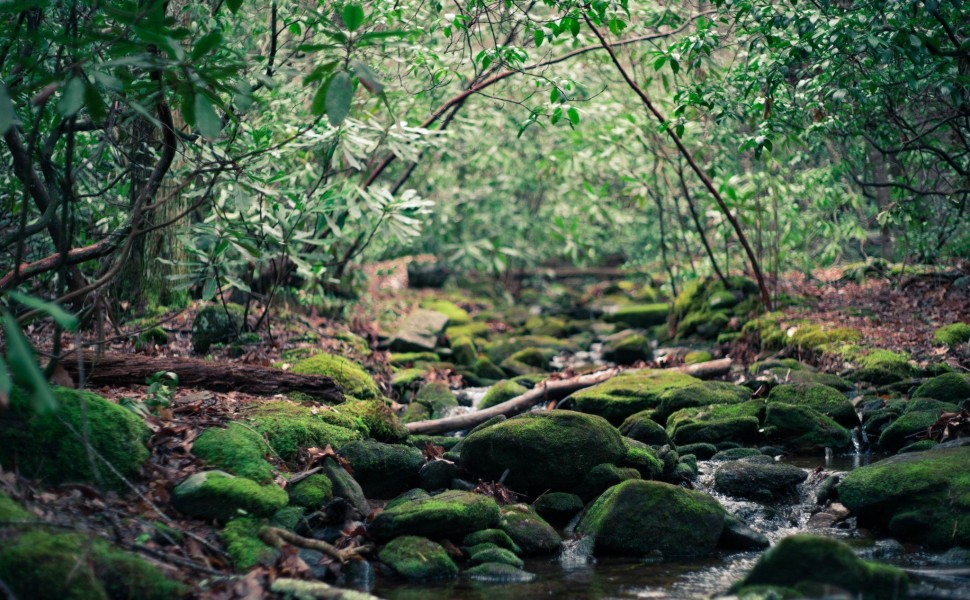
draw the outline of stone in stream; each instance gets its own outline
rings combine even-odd
[[[970,476],[967,469],[970,464],[970,447],[948,447],[942,445],[929,451],[897,455],[855,470],[845,475],[838,487],[838,496],[841,502],[859,518],[860,525],[888,530],[895,537],[936,547],[970,546]]]
[[[831,418],[842,426],[851,428],[859,425],[859,419],[852,404],[843,393],[836,389],[825,385],[815,384],[785,384],[774,387],[769,394],[768,403],[779,402],[794,405],[810,407]]]
[[[630,365],[640,361],[649,361],[652,357],[652,352],[648,338],[643,334],[633,330],[625,330],[608,336],[604,341],[602,351],[603,359],[612,362],[622,365]]]
[[[662,394],[652,417],[656,422],[665,424],[669,416],[681,409],[721,404],[736,404],[750,400],[752,391],[744,387],[725,382],[698,382],[690,385],[669,390]]]
[[[391,498],[419,484],[419,473],[424,463],[423,453],[415,447],[395,444],[386,444],[370,440],[362,440],[346,444],[340,448],[339,454],[349,462],[353,470],[354,476],[367,498],[384,499]]]
[[[486,583],[504,584],[507,583],[526,583],[532,581],[536,578],[535,574],[524,571],[511,565],[500,563],[491,562],[478,565],[467,570],[464,575],[470,579]]]
[[[760,400],[750,400],[733,404],[720,404],[680,409],[667,418],[667,431],[674,443],[680,445],[703,443],[721,444],[727,441],[744,444],[759,441],[761,437],[759,417],[764,413],[764,402]]]
[[[175,487],[172,493],[172,503],[182,513],[189,516],[206,519],[214,519],[224,521],[236,516],[242,511],[254,516],[269,516],[288,504],[288,494],[280,487],[272,484],[264,486],[246,478],[234,476],[222,471],[203,471],[192,475]]]
[[[957,402],[970,398],[970,375],[958,373],[947,373],[930,379],[918,387],[913,394],[913,398],[930,398],[946,402]]]
[[[438,340],[449,320],[447,315],[433,310],[419,309],[414,311],[405,318],[391,338],[389,344],[390,349],[395,352],[432,351],[436,348]]]
[[[753,529],[745,522],[730,513],[725,512],[724,519],[724,527],[718,542],[718,547],[731,550],[761,550],[770,547],[770,541],[765,535]]]
[[[645,410],[656,408],[662,395],[669,390],[696,384],[699,380],[689,375],[675,371],[645,369],[621,374],[599,384],[577,392],[569,397],[576,410],[580,412],[601,416],[616,425],[620,425],[627,417]]]
[[[914,398],[903,405],[904,412],[889,425],[883,429],[878,439],[879,445],[887,451],[894,452],[917,440],[917,436],[923,433],[938,420],[942,412],[959,412],[959,407],[955,404],[928,398]]]
[[[574,491],[584,502],[592,501],[607,489],[624,481],[632,479],[641,479],[640,473],[634,468],[621,468],[611,463],[605,463],[596,466],[589,471],[583,481]]]
[[[715,489],[728,495],[762,501],[773,501],[793,494],[797,485],[807,480],[807,472],[795,466],[782,464],[759,464],[739,460],[725,463],[719,467],[715,473]]]
[[[533,505],[534,510],[545,520],[556,527],[562,527],[568,524],[585,506],[582,500],[578,495],[562,492],[553,492],[543,495],[536,499]]]
[[[471,547],[483,544],[491,544],[497,547],[503,548],[517,554],[523,553],[521,549],[512,539],[508,534],[500,529],[485,529],[467,535],[462,541],[462,546]]]
[[[594,554],[599,555],[644,556],[659,551],[666,558],[706,556],[714,552],[723,531],[725,511],[715,499],[707,494],[660,482],[636,480],[629,480],[609,489],[591,505],[577,527],[577,532],[594,538]]]
[[[866,561],[856,556],[850,547],[844,543],[833,539],[804,534],[798,534],[783,539],[777,545],[765,552],[744,579],[733,586],[731,591],[743,597],[745,588],[752,588],[756,586],[779,586],[783,588],[797,588],[799,597],[806,595],[811,597],[828,596],[823,590],[826,586],[833,586],[859,596],[864,600],[901,600],[907,597],[908,583],[906,573],[896,567]]]
[[[441,545],[426,538],[415,536],[401,536],[390,541],[380,552],[378,556],[381,561],[388,565],[400,575],[413,580],[453,579],[458,575],[458,569],[446,551]]]
[[[451,490],[429,497],[406,501],[387,508],[375,517],[369,527],[369,533],[378,540],[385,540],[404,535],[416,535],[436,539],[461,536],[484,529],[493,528],[499,524],[500,510],[494,500],[485,496],[464,491]]]
[[[514,505],[503,508],[500,519],[499,528],[506,533],[521,550],[523,554],[528,555],[550,554],[558,551],[562,541],[559,535],[553,527],[527,506],[523,505]]]
[[[469,561],[474,565],[485,563],[503,563],[521,569],[524,565],[524,561],[516,556],[514,553],[507,549],[496,547],[482,547],[487,545],[483,545],[477,548],[473,548],[469,553]]]
[[[511,490],[528,494],[538,494],[548,491],[570,491],[582,482],[589,470],[602,463],[618,463],[626,455],[626,448],[618,431],[602,418],[565,410],[542,410],[523,414],[469,434],[461,444],[460,464],[464,469],[485,480],[498,481],[507,468],[509,472],[505,482]]]
[[[829,417],[808,406],[798,406],[781,403],[772,403],[767,406],[764,428],[765,437],[771,442],[780,444],[789,449],[801,452],[820,452],[827,448],[842,450],[851,447],[852,440],[850,432]]]

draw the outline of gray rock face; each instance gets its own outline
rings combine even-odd
[[[745,461],[733,461],[723,464],[715,473],[715,489],[728,495],[759,500],[776,500],[794,491],[796,486],[807,478],[807,472],[791,465],[777,464],[762,464]]]
[[[431,351],[435,349],[439,337],[443,331],[448,321],[448,317],[440,312],[419,308],[406,317],[392,337],[389,345],[391,350],[396,352]]]

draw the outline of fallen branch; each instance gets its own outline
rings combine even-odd
[[[99,357],[92,351],[84,351],[82,355],[85,382],[106,385],[144,385],[147,378],[160,371],[174,372],[178,376],[180,386],[216,391],[229,391],[242,390],[248,393],[266,395],[296,391],[307,393],[323,401],[340,402],[343,398],[342,391],[337,383],[329,377],[298,374],[268,367],[238,363],[213,362],[183,357],[153,357],[131,354],[107,354]],[[60,363],[68,373],[77,380],[79,373],[79,361],[74,357],[65,356]]]
[[[370,546],[366,545],[343,549],[338,548],[324,541],[304,537],[287,530],[266,525],[259,530],[259,537],[266,543],[275,548],[279,548],[285,544],[289,544],[303,548],[317,550],[339,561],[343,564],[352,559],[360,558],[361,554],[371,550]]]
[[[289,597],[320,600],[380,600],[379,597],[363,592],[335,587],[320,581],[309,581],[282,577],[274,580],[271,586],[271,591]]]
[[[501,415],[509,416],[521,413],[541,402],[559,400],[575,392],[605,382],[625,370],[620,368],[612,368],[602,371],[562,380],[547,380],[536,385],[536,387],[526,393],[486,409],[435,420],[414,421],[406,425],[409,434],[438,434],[472,428],[494,417]],[[706,379],[722,375],[728,372],[732,363],[731,358],[727,358],[691,365],[687,365],[670,369],[686,373],[693,376]]]

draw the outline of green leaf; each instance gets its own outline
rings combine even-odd
[[[79,323],[77,317],[67,312],[56,303],[46,302],[38,298],[20,293],[12,290],[8,295],[12,299],[23,306],[40,311],[48,315],[59,325],[66,330],[71,331],[75,331]]]
[[[217,284],[216,278],[211,276],[206,279],[203,290],[202,295],[202,301],[209,301],[215,296]]]
[[[352,32],[357,30],[364,21],[364,11],[360,4],[348,4],[344,6],[342,13],[342,17],[344,24],[348,30]]]
[[[366,64],[359,60],[353,60],[352,65],[353,69],[361,83],[369,92],[375,95],[379,95],[383,93],[384,87],[380,80],[379,76]]]
[[[12,380],[5,361],[0,357],[0,408],[5,407],[9,404],[9,395],[12,389]]]
[[[553,110],[550,120],[551,124],[555,125],[560,121],[563,115],[563,111],[561,107],[558,107]]]
[[[80,77],[72,77],[65,86],[57,108],[62,117],[70,117],[75,115],[84,106],[84,101],[85,83]]]
[[[545,37],[541,29],[537,29],[533,31],[534,41],[537,48],[541,46],[545,38]]]
[[[314,95],[311,104],[311,113],[316,116],[322,116],[326,111],[326,98],[328,89],[333,77],[330,77],[320,86]]]
[[[350,73],[342,71],[333,76],[329,84],[326,94],[326,99],[325,103],[327,116],[331,125],[336,126],[340,125],[349,113],[353,96],[353,88]]]
[[[13,125],[16,117],[15,108],[5,85],[0,84],[0,135],[4,135]]]
[[[211,141],[218,138],[222,129],[222,122],[215,110],[212,101],[204,93],[196,92],[194,100],[194,111],[197,128],[202,135]]]
[[[17,374],[18,379],[24,387],[33,392],[34,411],[40,414],[51,412],[57,408],[57,402],[41,370],[34,357],[33,350],[14,317],[7,312],[3,317],[8,353],[7,360],[12,372]]]
[[[656,59],[654,63],[654,69],[659,71],[664,65],[666,63],[667,59],[666,55],[662,55]]]
[[[579,124],[580,120],[580,116],[577,109],[570,107],[567,112],[567,117],[571,124],[575,126]]]
[[[195,45],[191,54],[191,58],[193,61],[197,61],[206,55],[222,43],[223,37],[222,32],[218,30],[214,30],[201,38]]]
[[[89,84],[85,86],[84,95],[84,104],[93,121],[97,122],[103,120],[106,115],[106,106],[97,87],[93,85]]]
[[[226,0],[226,4],[229,9],[234,13],[238,12],[242,5],[242,0]]]

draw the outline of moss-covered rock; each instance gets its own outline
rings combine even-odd
[[[768,404],[765,417],[765,436],[767,440],[793,450],[807,452],[820,452],[827,448],[838,450],[847,449],[851,444],[851,435],[849,431],[827,416],[808,406],[798,406],[777,402]]]
[[[409,391],[420,386],[429,373],[429,369],[416,367],[400,369],[392,375],[391,384],[394,391],[401,396],[405,396]]]
[[[626,449],[618,432],[603,419],[571,411],[555,410],[530,412],[474,432],[467,436],[461,446],[460,462],[462,467],[483,479],[497,481],[509,469],[506,483],[512,490],[536,494],[551,490],[567,491],[579,484],[591,468],[601,463],[616,463],[624,457]]]
[[[224,304],[208,304],[196,314],[191,327],[191,336],[193,348],[196,353],[204,353],[208,351],[211,345],[221,343],[230,343],[236,340],[245,327],[243,307],[232,303]]]
[[[506,564],[518,568],[522,568],[525,562],[507,549],[494,547],[496,548],[482,548],[476,551],[469,552],[469,562],[474,565],[485,563],[497,563]]]
[[[594,467],[589,471],[581,484],[576,488],[575,492],[584,502],[588,502],[596,498],[607,489],[624,481],[632,479],[642,479],[638,470],[628,467],[622,468],[613,464],[605,463]]]
[[[430,363],[440,362],[441,358],[436,352],[424,351],[422,352],[393,352],[389,354],[388,360],[388,364],[394,367],[407,367],[421,362]]]
[[[885,350],[874,350],[855,360],[862,366],[851,375],[854,380],[867,382],[876,385],[886,385],[912,378],[916,375],[917,369],[909,361],[909,355]]]
[[[417,486],[419,482],[419,472],[424,462],[422,452],[414,447],[404,445],[386,444],[369,440],[361,440],[344,445],[339,452],[351,464],[354,475],[367,497],[385,499],[394,497],[402,492]]]
[[[511,565],[493,562],[486,562],[473,567],[465,571],[464,575],[471,580],[479,582],[495,584],[526,583],[530,582],[536,579],[536,575],[522,570]]]
[[[388,565],[398,574],[409,579],[419,580],[452,579],[458,575],[458,569],[445,550],[441,545],[426,538],[417,536],[401,536],[390,541],[380,552],[378,556],[380,560]]]
[[[445,329],[445,336],[452,340],[460,337],[467,337],[478,342],[478,341],[487,340],[490,334],[489,326],[486,322],[478,321],[474,321],[464,325],[454,326],[450,326]]]
[[[484,544],[489,544],[506,549],[516,554],[523,552],[508,534],[500,529],[485,529],[467,535],[462,541],[462,546],[467,547],[472,547]]]
[[[700,382],[696,378],[675,371],[661,370],[640,370],[615,376],[607,381],[572,394],[570,398],[577,411],[601,416],[617,426],[631,415],[647,409],[656,408],[662,395],[669,390],[688,386]]]
[[[584,507],[583,500],[575,494],[560,492],[553,492],[541,495],[532,505],[536,513],[545,520],[556,527],[562,527],[568,524]]]
[[[659,550],[665,558],[704,556],[713,554],[724,525],[724,510],[712,496],[661,482],[629,480],[609,489],[591,505],[577,527],[577,532],[594,537],[594,551],[596,555],[620,555],[643,556]]]
[[[359,484],[350,473],[332,457],[326,457],[322,465],[322,473],[331,481],[333,497],[343,498],[363,516],[367,516],[371,511],[369,504]]]
[[[95,394],[66,388],[55,388],[53,392],[57,403],[57,410],[37,415],[30,395],[15,387],[11,392],[8,407],[0,419],[0,464],[9,469],[17,468],[20,473],[28,477],[42,479],[51,484],[66,482],[97,482],[85,445],[77,434],[85,430],[85,417],[87,422],[88,440],[95,451],[124,477],[130,480],[137,479],[149,454],[146,444],[151,433],[140,418],[133,413]],[[98,462],[98,471],[105,485],[112,489],[124,489],[125,485],[105,464]]]
[[[494,341],[484,347],[485,354],[495,363],[500,363],[520,351],[530,348],[540,350],[547,358],[564,351],[577,351],[578,347],[571,342],[548,336],[525,335],[527,336],[515,336]]]
[[[901,600],[907,597],[907,577],[901,569],[891,566],[865,561],[856,556],[850,547],[839,540],[803,534],[799,534],[782,539],[776,546],[765,552],[744,579],[734,587],[739,589],[750,586],[769,585],[801,588],[807,584],[820,584],[838,587],[867,600]]]
[[[344,357],[325,353],[321,353],[293,364],[290,372],[308,375],[317,375],[329,377],[339,384],[345,394],[358,399],[373,399],[381,396],[379,389],[371,376],[358,364]]]
[[[943,326],[935,330],[933,334],[933,341],[938,344],[943,344],[954,347],[970,342],[970,324],[959,322]]]
[[[398,326],[397,330],[393,333],[388,343],[390,349],[394,352],[418,352],[433,351],[437,345],[438,341],[448,322],[448,316],[438,311],[423,309],[417,309],[406,316]]]
[[[491,387],[485,394],[480,401],[479,408],[483,409],[491,407],[526,393],[529,390],[524,386],[510,380],[502,380]]]
[[[697,364],[709,361],[713,359],[711,352],[705,350],[689,351],[684,357],[684,363],[688,365]]]
[[[795,466],[784,464],[760,464],[740,460],[726,462],[715,471],[715,489],[728,495],[762,501],[770,501],[794,494],[797,485],[805,481],[807,472]]]
[[[894,452],[915,441],[927,431],[929,427],[935,423],[943,412],[955,412],[959,410],[956,404],[926,398],[928,399],[915,399],[907,403],[903,413],[890,424],[883,429],[878,439],[879,446],[890,452]]]
[[[262,520],[251,518],[236,518],[231,521],[220,531],[219,535],[234,566],[237,571],[245,572],[259,565],[267,566],[273,563],[279,555],[278,551],[264,542],[259,536],[259,531],[265,524]]]
[[[604,316],[605,321],[611,323],[621,323],[628,326],[645,329],[666,323],[670,309],[670,305],[665,303],[651,303],[649,304],[632,304],[619,307],[615,312]]]
[[[244,513],[256,516],[269,516],[286,505],[289,498],[283,489],[275,485],[263,486],[251,480],[241,477],[236,477],[222,471],[205,471],[194,474],[175,487],[172,493],[172,504],[181,512],[189,516],[206,519],[227,520]]]
[[[451,339],[452,358],[457,365],[473,365],[478,357],[478,351],[476,346],[472,339],[466,336]]]
[[[525,505],[513,505],[502,509],[499,528],[506,533],[519,548],[524,555],[537,555],[554,553],[558,551],[562,540],[554,528],[535,512]]]
[[[169,335],[161,326],[155,326],[143,331],[139,333],[136,339],[136,347],[138,348],[153,345],[163,346],[169,343]]]
[[[0,492],[0,521],[26,521],[34,519],[33,515],[21,506],[17,502],[1,491]]]
[[[517,376],[529,374],[547,372],[550,357],[548,352],[544,352],[538,348],[525,348],[514,353],[503,360],[499,365],[503,370],[513,376]]]
[[[186,586],[165,576],[159,569],[138,557],[118,549],[99,539],[73,533],[54,533],[44,530],[33,530],[7,541],[0,548],[0,577],[16,598],[36,600],[104,600],[120,598],[138,598],[148,600],[164,600],[180,597],[187,591]]]
[[[665,468],[663,461],[659,458],[653,448],[642,442],[624,436],[623,441],[626,448],[626,453],[618,464],[623,467],[629,467],[637,470],[643,479],[658,479],[663,475]]]
[[[970,398],[970,376],[960,373],[947,373],[931,378],[918,387],[913,394],[913,398],[931,398],[946,402],[958,402],[965,399]]]
[[[192,452],[212,467],[222,469],[236,475],[248,478],[259,483],[272,483],[275,471],[265,458],[271,451],[269,445],[258,432],[240,423],[233,422],[224,428],[213,427],[205,430],[194,442]]]
[[[696,382],[685,386],[673,388],[661,394],[652,418],[660,424],[665,424],[668,417],[676,411],[686,408],[707,406],[717,404],[734,404],[747,401],[751,396],[751,390],[744,387],[724,382]]]
[[[251,408],[248,413],[253,423],[253,427],[268,440],[271,447],[283,459],[289,461],[295,459],[300,450],[312,447],[325,448],[328,444],[336,448],[362,437],[358,431],[328,422],[326,418],[310,407],[283,401],[273,401],[260,404]]]
[[[825,385],[801,384],[785,384],[774,387],[768,395],[768,403],[778,402],[800,406],[808,406],[828,416],[841,425],[850,428],[859,425],[859,419],[853,406],[842,392],[836,389]]]
[[[472,368],[476,375],[481,378],[487,380],[500,380],[505,378],[505,372],[495,364],[492,360],[487,357],[481,356],[473,363]]]
[[[290,500],[290,504],[315,510],[320,508],[333,498],[333,485],[329,478],[324,475],[318,474],[313,474],[292,486],[287,488]]]
[[[534,316],[527,320],[524,327],[530,334],[535,335],[556,337],[559,338],[568,336],[576,331],[575,325],[560,317],[550,317]]]
[[[727,328],[731,319],[730,312],[723,310],[702,310],[689,313],[679,320],[677,324],[677,338],[686,338],[694,336],[707,340],[716,339]]]
[[[433,381],[422,386],[410,405],[421,405],[427,410],[421,410],[417,407],[407,412],[402,420],[406,423],[429,418],[440,418],[445,416],[446,412],[458,406],[458,401],[445,382],[441,381]]]
[[[691,444],[678,445],[676,448],[679,453],[686,455],[690,454],[695,456],[699,460],[707,460],[712,458],[718,451],[716,446],[710,443],[693,443]]]
[[[885,529],[898,538],[937,547],[970,546],[970,474],[966,467],[970,462],[970,447],[945,448],[940,447],[924,452],[900,454],[850,472],[843,479],[838,488],[839,497],[842,503],[858,516],[860,524]]]
[[[622,435],[649,445],[660,446],[670,443],[670,438],[663,426],[653,420],[655,416],[655,411],[651,410],[638,412],[626,418],[620,426],[619,430]]]
[[[749,400],[744,402],[729,404],[717,404],[692,408],[686,408],[676,411],[667,418],[667,431],[671,438],[678,446],[687,444],[706,443],[716,444],[727,441],[743,444],[755,442],[761,438],[759,419],[764,410],[764,403],[759,400]]]
[[[649,339],[643,335],[634,331],[627,330],[607,337],[604,341],[602,351],[603,359],[622,365],[630,365],[640,361],[649,361],[652,357]]]
[[[373,400],[347,401],[333,408],[334,412],[350,416],[354,421],[355,428],[374,440],[387,443],[399,443],[407,439],[408,435],[407,429],[383,399]]]
[[[466,325],[471,322],[471,318],[468,312],[452,302],[441,299],[428,299],[420,303],[422,308],[438,312],[443,314],[448,318],[446,326],[457,326]]]
[[[378,539],[390,539],[403,535],[416,535],[428,537],[433,539],[456,536],[462,536],[479,530],[493,528],[499,523],[500,513],[498,505],[490,498],[481,495],[455,490],[449,490],[433,496],[403,502],[386,509],[375,517],[369,528],[369,533]]]

